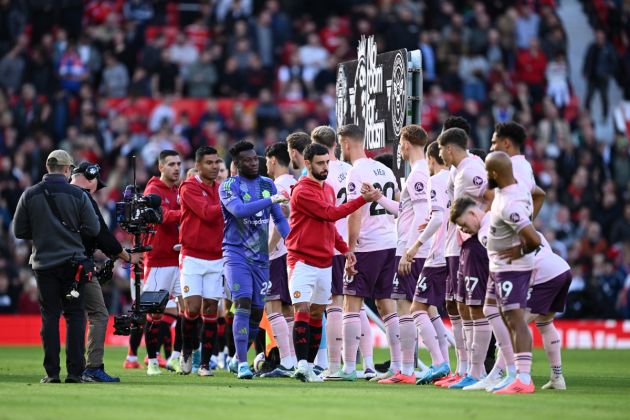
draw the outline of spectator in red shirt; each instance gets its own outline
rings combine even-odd
[[[538,39],[534,38],[530,41],[529,49],[519,51],[517,55],[516,63],[517,79],[528,84],[530,88],[530,92],[535,102],[540,102],[544,94],[545,73],[547,65],[547,60],[542,50],[540,49]]]

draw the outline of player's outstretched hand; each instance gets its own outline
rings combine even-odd
[[[281,203],[285,203],[289,201],[289,197],[288,194],[284,193],[279,193],[270,197],[273,204]]]
[[[355,255],[354,252],[349,252],[345,254],[346,260],[346,264],[345,268],[346,274],[349,278],[357,274],[357,271],[355,267],[357,260]]]
[[[511,264],[513,260],[519,259],[523,256],[522,251],[522,247],[520,244],[504,250],[499,251],[498,254],[499,258],[507,260],[508,264]]]
[[[378,189],[375,188],[375,187],[368,183],[362,183],[361,192],[362,197],[368,202],[371,202],[376,201],[382,197],[382,192]]]

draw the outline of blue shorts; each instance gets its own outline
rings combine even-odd
[[[244,298],[251,299],[251,306],[260,308],[264,307],[264,302],[266,293],[269,286],[269,267],[252,264],[232,258],[225,258],[224,269],[224,273],[231,295],[233,302],[240,298]]]

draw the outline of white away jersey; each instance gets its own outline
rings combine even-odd
[[[365,252],[396,248],[395,218],[376,202],[364,204],[361,209],[362,221],[356,251]],[[393,199],[399,190],[392,170],[379,162],[369,158],[362,158],[355,161],[349,172],[346,187],[349,200],[359,197],[362,183],[369,183],[380,189],[386,197]]]
[[[429,183],[430,175],[427,162],[426,160],[420,160],[414,164],[407,178],[400,196],[399,212],[396,224],[398,239],[396,251],[396,256],[401,256],[407,247],[411,246],[419,236],[417,229],[419,225],[425,222],[429,215],[430,203]],[[420,258],[427,258],[432,241],[429,241],[422,245],[415,257]]]
[[[535,253],[534,260],[534,276],[533,285],[541,284],[551,280],[569,270],[570,270],[570,267],[564,259],[558,255],[554,253],[549,243],[539,231],[538,233],[541,240],[541,248]]]
[[[490,263],[490,271],[495,272],[518,271],[528,271],[534,269],[534,254],[530,253],[509,263],[505,260],[498,257],[498,252],[521,244],[518,234],[522,229],[531,224],[531,219],[533,208],[531,194],[525,191],[516,183],[507,187],[495,189],[495,195],[490,212],[490,225],[487,243],[488,254]]]
[[[333,187],[336,198],[336,206],[340,206],[348,201],[347,196],[346,183],[347,175],[352,166],[344,161],[335,160],[329,162],[328,174],[326,182]],[[348,238],[347,218],[342,218],[335,223],[336,228],[343,239],[347,242]],[[335,255],[341,254],[335,248]]]
[[[433,241],[430,248],[428,257],[425,263],[425,267],[438,267],[446,265],[445,254],[445,246],[450,207],[451,203],[449,199],[448,190],[449,171],[443,170],[438,173],[430,177],[429,184],[429,188],[431,200],[431,211],[438,210],[442,210],[444,218],[442,224],[438,230],[433,236]]]
[[[514,177],[519,185],[527,191],[531,193],[535,189],[536,185],[532,167],[530,163],[526,160],[524,155],[516,155],[511,157],[512,167]]]
[[[452,194],[450,198],[452,202],[461,197],[468,197],[474,200],[478,205],[482,205],[484,200],[483,195],[487,188],[487,175],[484,163],[478,156],[469,154],[468,157],[464,158],[455,169],[453,166],[450,171],[449,182],[449,190]],[[461,248],[457,241],[457,228],[455,224],[450,223],[448,228],[446,244],[446,256],[459,256]]]
[[[285,193],[290,195],[291,191],[291,187],[297,182],[293,176],[289,174],[284,174],[275,179],[274,182],[278,192],[278,194]],[[281,239],[275,249],[276,250],[270,251],[269,260],[272,260],[281,257],[287,253],[287,249],[284,243],[284,239]],[[271,233],[275,227],[272,217],[269,220],[269,234],[271,237]]]

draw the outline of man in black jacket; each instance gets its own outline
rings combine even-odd
[[[32,251],[30,263],[35,273],[38,287],[42,319],[42,329],[41,333],[45,355],[44,364],[47,375],[40,382],[45,383],[59,383],[60,363],[59,355],[60,351],[59,321],[62,311],[67,324],[66,363],[68,375],[65,381],[69,383],[80,383],[85,363],[84,355],[85,347],[85,327],[86,321],[83,302],[82,282],[77,282],[80,267],[72,262],[85,257],[85,250],[81,237],[81,232],[87,236],[96,236],[99,231],[99,220],[90,202],[88,194],[77,188],[68,184],[74,162],[68,153],[62,150],[55,150],[47,157],[46,166],[48,172],[41,182],[27,189],[20,198],[15,212],[13,229],[16,238],[32,240]]]
[[[585,108],[590,110],[590,104],[595,91],[599,91],[601,96],[603,118],[606,118],[608,114],[608,83],[610,78],[615,76],[618,59],[617,54],[611,43],[606,39],[606,35],[604,31],[600,29],[595,32],[595,41],[589,46],[584,60],[583,75],[587,81],[587,92],[585,100]]]
[[[95,278],[84,284],[83,292],[85,308],[89,324],[86,368],[83,374],[83,379],[88,381],[105,382],[120,382],[119,378],[109,376],[104,369],[103,358],[108,318],[108,312],[104,301],[100,283]],[[72,177],[71,184],[76,186],[86,191],[92,206],[99,220],[100,228],[99,233],[94,237],[82,234],[82,238],[87,257],[93,258],[94,253],[98,248],[105,254],[111,257],[117,257],[131,264],[135,264],[141,261],[142,254],[129,254],[121,245],[116,238],[110,231],[100,212],[98,205],[91,195],[106,186],[100,179],[100,166],[84,161],[72,171]]]

